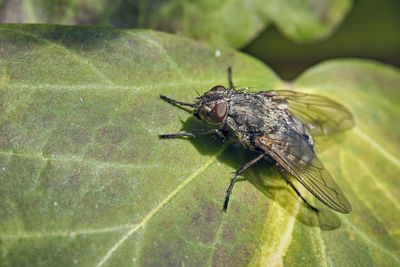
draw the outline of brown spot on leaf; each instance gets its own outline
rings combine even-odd
[[[216,234],[220,222],[221,214],[220,210],[217,210],[215,206],[209,203],[202,202],[197,202],[200,203],[200,210],[193,214],[186,228],[187,230],[187,234],[191,235],[195,238],[199,239],[200,242],[208,244],[212,243],[214,241]]]
[[[115,126],[109,126],[99,130],[99,131],[96,136],[95,140],[99,143],[108,143],[117,144],[121,142],[121,141],[126,135],[125,131],[121,127]]]

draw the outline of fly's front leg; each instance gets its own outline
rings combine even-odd
[[[163,95],[160,95],[160,98],[170,103],[186,106],[195,107],[195,104],[191,103],[184,102],[172,99],[172,98],[167,97]]]
[[[229,198],[235,183],[239,175],[242,173],[252,165],[258,161],[265,156],[265,154],[261,154],[249,162],[244,165],[235,172],[235,175],[228,189],[226,194],[225,199],[223,206],[223,211],[226,211],[228,206]]]
[[[170,139],[184,137],[195,137],[200,135],[215,134],[216,134],[222,138],[225,139],[225,136],[223,132],[219,129],[212,129],[210,130],[204,130],[188,132],[183,133],[169,134],[159,135],[159,138],[162,139]]]
[[[319,210],[313,206],[304,198],[293,184],[290,179],[286,176],[285,169],[279,166],[278,167],[279,172],[289,186],[293,187],[292,188],[295,192],[302,200],[310,209],[317,213],[319,212]]]

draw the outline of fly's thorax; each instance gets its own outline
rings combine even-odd
[[[239,94],[235,94],[230,97],[228,102],[229,108],[229,112],[226,121],[227,125],[234,131],[239,131],[245,133],[266,133],[273,132],[280,128],[285,116],[287,116],[286,111],[273,102],[268,98],[256,93],[243,93]]]

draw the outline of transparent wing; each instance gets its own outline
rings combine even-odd
[[[310,131],[311,135],[316,136],[330,134],[349,129],[353,127],[355,123],[352,114],[342,105],[328,98],[321,96],[286,90],[272,90],[274,91],[261,92],[266,96],[270,97],[272,100],[288,104],[288,110],[294,115],[300,118]]]
[[[351,210],[351,205],[339,188],[328,171],[325,168],[315,155],[311,149],[312,153],[308,150],[303,148],[307,147],[305,143],[306,141],[299,135],[295,133],[288,134],[284,140],[273,140],[264,136],[257,138],[255,143],[258,147],[266,152],[281,166],[290,174],[294,177],[309,191],[320,201],[333,210],[343,213],[349,213]]]

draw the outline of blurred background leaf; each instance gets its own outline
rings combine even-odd
[[[400,67],[400,1],[396,0],[384,0],[380,1],[368,0],[357,1],[357,2],[341,27],[335,32],[331,38],[314,44],[296,44],[282,37],[275,28],[270,28],[265,31],[243,50],[247,53],[252,55],[262,60],[272,67],[284,78],[289,79],[293,79],[303,71],[309,67],[323,60],[341,57],[359,57],[377,60]]]
[[[310,42],[328,37],[345,16],[352,6],[352,0],[289,0],[284,2],[277,0],[225,0],[221,1],[207,0],[193,1],[167,0],[163,1],[157,0],[139,1],[119,0],[115,1],[103,0],[90,0],[82,1],[60,0],[55,1],[43,0],[34,1],[28,0],[4,0],[0,11],[1,17],[0,22],[6,22],[74,24],[93,24],[126,28],[149,28],[161,30],[173,33],[181,33],[199,40],[207,41],[221,46],[242,47],[247,44],[269,25],[274,24],[289,38],[297,42]]]

